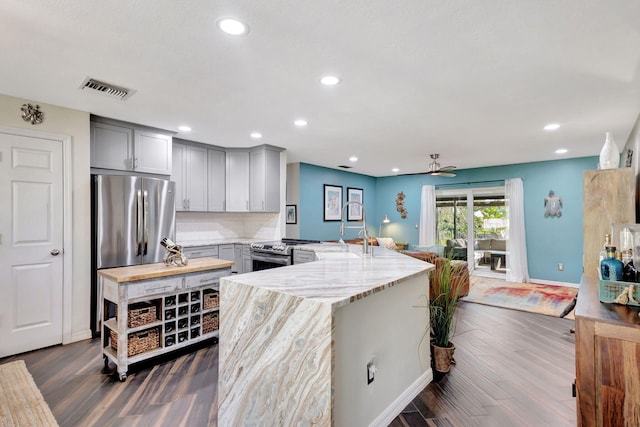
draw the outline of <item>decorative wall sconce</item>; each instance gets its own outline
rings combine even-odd
[[[386,213],[384,217],[384,218],[381,223],[379,227],[379,229],[378,236],[382,236],[382,229],[383,225],[389,224],[391,221],[388,217]]]
[[[22,113],[22,117],[25,122],[29,122],[33,125],[42,123],[44,119],[44,112],[40,110],[40,106],[36,104],[35,108],[32,104],[23,104],[21,108]]]
[[[399,192],[397,195],[396,204],[396,210],[401,213],[400,214],[401,218],[405,219],[407,216],[407,212],[404,207],[404,200],[405,196],[403,192]]]

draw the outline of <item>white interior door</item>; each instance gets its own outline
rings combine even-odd
[[[0,299],[2,306],[0,313],[0,357],[28,351],[62,342],[63,326],[63,172],[62,142],[5,133],[0,133],[0,243]]]

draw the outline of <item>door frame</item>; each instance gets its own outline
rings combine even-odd
[[[62,344],[67,344],[73,342],[72,322],[73,316],[73,300],[72,296],[73,282],[73,251],[72,253],[73,233],[72,227],[73,221],[72,182],[73,177],[72,168],[72,137],[69,135],[0,126],[0,133],[19,136],[50,140],[62,144],[63,203],[63,246],[62,250],[63,258],[63,269]]]

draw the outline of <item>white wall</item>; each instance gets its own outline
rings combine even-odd
[[[72,136],[72,173],[73,225],[72,229],[73,239],[72,296],[71,332],[73,341],[89,338],[90,334],[90,256],[91,252],[90,239],[90,144],[89,113],[43,103],[38,101],[12,97],[0,94],[0,126]],[[20,108],[24,103],[38,104],[45,115],[43,123],[35,126],[22,120]],[[3,203],[2,208],[7,209],[7,205]]]
[[[296,205],[298,217],[296,224],[286,224],[286,237],[291,238],[299,238],[300,222],[299,212],[300,204],[300,188],[299,184],[300,178],[300,163],[287,164],[286,203],[287,205],[291,204]]]
[[[386,426],[432,379],[429,344],[427,311],[424,307],[428,288],[428,277],[425,273],[387,289],[337,309],[334,318],[334,349],[335,365],[333,389],[335,394],[334,407],[334,425],[339,426],[365,426],[384,422]],[[374,358],[377,368],[374,381],[367,385],[367,363]]]

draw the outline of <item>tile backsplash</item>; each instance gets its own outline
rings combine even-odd
[[[176,243],[241,238],[268,240],[279,240],[284,235],[281,229],[279,213],[220,213],[198,212],[176,212]]]

